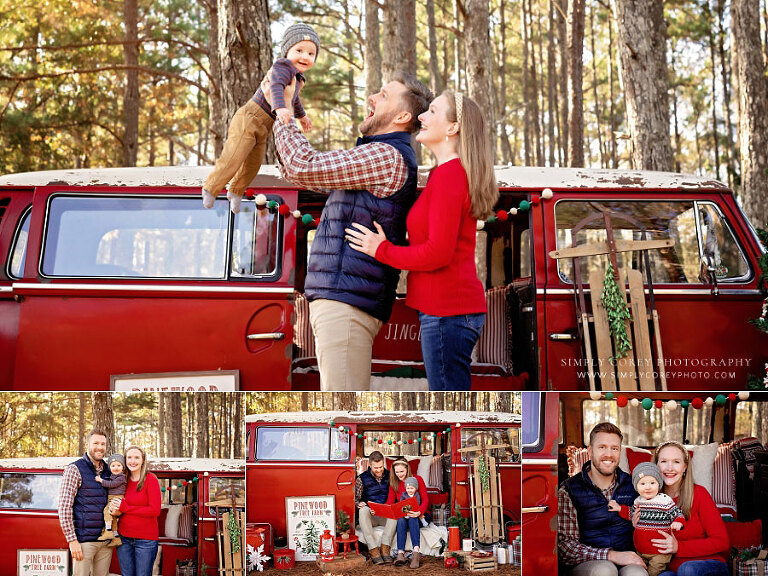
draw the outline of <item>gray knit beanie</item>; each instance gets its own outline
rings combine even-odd
[[[122,464],[124,470],[126,467],[125,460],[122,454],[112,454],[112,455],[108,457],[106,461],[107,467],[109,467],[110,466],[112,462],[118,462]]]
[[[292,25],[287,28],[283,36],[280,47],[281,51],[281,57],[286,57],[287,53],[291,47],[300,42],[306,40],[313,42],[316,46],[318,54],[320,49],[320,39],[313,27],[305,23],[300,22]],[[316,53],[315,59],[318,57]]]
[[[404,484],[406,487],[410,485],[418,489],[419,486],[418,481],[416,478],[411,476],[412,477],[408,477],[404,480]]]
[[[632,473],[632,483],[634,488],[637,489],[638,480],[646,476],[651,476],[655,478],[659,485],[660,489],[662,485],[662,478],[660,470],[658,466],[651,462],[643,462],[636,465]]]

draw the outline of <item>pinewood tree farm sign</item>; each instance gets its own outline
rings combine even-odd
[[[289,547],[295,550],[295,561],[310,561],[315,560],[319,552],[320,537],[325,529],[335,535],[335,498],[332,494],[324,496],[286,497],[286,522]]]
[[[68,550],[64,549],[19,549],[17,552],[17,574],[20,576],[67,576],[69,573],[69,559]]]

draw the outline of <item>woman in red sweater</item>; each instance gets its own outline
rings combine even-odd
[[[406,517],[397,520],[397,556],[394,562],[394,566],[401,566],[406,563],[405,554],[405,545],[408,534],[410,534],[412,549],[410,568],[415,569],[420,567],[420,526],[427,526],[430,520],[426,514],[429,504],[429,499],[425,483],[419,475],[412,476],[409,462],[404,457],[400,457],[392,463],[390,474],[390,487],[386,504],[392,504],[411,497],[407,491],[406,480],[410,478],[415,479],[417,484],[416,489],[413,495],[419,503],[419,510],[413,510],[407,513]]]
[[[667,534],[651,541],[662,554],[671,553],[673,557],[667,570],[659,576],[667,576],[675,574],[679,576],[728,576],[729,572],[727,563],[729,555],[730,543],[724,523],[710,495],[704,487],[694,484],[689,466],[690,460],[687,450],[678,442],[671,441],[661,444],[655,451],[654,460],[661,470],[665,493],[671,497],[682,511],[686,519],[685,528],[679,532]]]
[[[374,222],[376,233],[356,222],[346,232],[350,246],[392,267],[409,270],[406,304],[419,311],[422,350],[430,391],[470,390],[471,353],[481,333],[486,311],[484,288],[477,276],[475,261],[476,220],[488,217],[498,197],[498,192],[484,118],[476,103],[459,92],[446,91],[432,102],[428,110],[419,116],[422,128],[415,139],[431,150],[437,161],[424,190],[409,212],[406,222],[410,246],[397,246],[388,241],[378,223]]]
[[[117,551],[122,576],[151,576],[154,563],[158,548],[158,518],[161,508],[161,494],[158,479],[147,471],[147,460],[144,450],[136,446],[130,446],[125,453],[125,460],[129,475],[124,499],[110,501],[110,511],[120,516],[119,529],[122,542]]]

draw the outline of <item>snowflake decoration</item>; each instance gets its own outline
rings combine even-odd
[[[263,567],[270,558],[270,557],[263,554],[264,543],[257,548],[247,544],[247,560],[249,572],[254,570],[263,571]]]

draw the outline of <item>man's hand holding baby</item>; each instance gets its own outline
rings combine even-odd
[[[608,506],[609,511],[618,512],[620,511],[621,507],[616,501],[612,499],[612,500],[609,501]]]

